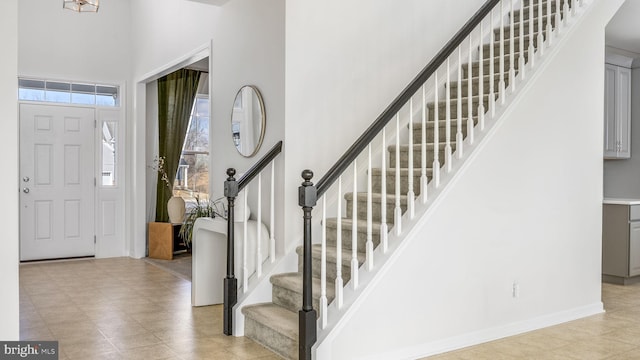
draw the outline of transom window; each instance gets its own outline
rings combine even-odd
[[[119,95],[119,86],[84,83],[76,83],[33,79],[19,78],[19,91],[18,96],[19,100],[26,101],[49,102],[114,107],[120,106]]]

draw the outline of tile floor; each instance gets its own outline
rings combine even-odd
[[[192,308],[190,304],[191,283],[142,260],[125,258],[21,264],[20,269],[20,340],[59,340],[60,359],[147,359],[151,360],[170,359],[251,359],[270,360],[279,358],[262,346],[244,337],[230,337],[222,334],[222,306],[213,306]]]
[[[602,289],[602,297],[606,312],[601,314],[555,326],[495,341],[427,358],[435,360],[450,360],[467,359],[480,360],[523,359],[568,360],[572,359],[589,360],[609,359],[614,360],[640,359],[640,284],[624,286],[603,284]]]
[[[222,334],[222,307],[218,306],[191,308],[190,303],[190,282],[169,273],[145,261],[126,258],[22,264],[20,268],[20,315],[22,340],[58,340],[61,352],[60,359],[190,359],[278,359],[273,353],[249,339],[229,337]],[[439,360],[466,359],[480,360],[521,359],[640,359],[640,284],[625,286],[603,284],[603,297],[606,313],[548,328],[428,358]]]

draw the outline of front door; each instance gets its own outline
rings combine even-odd
[[[94,150],[94,109],[77,107],[25,104],[20,104],[20,256],[21,260],[31,260],[91,256],[95,255],[94,232],[95,183]]]

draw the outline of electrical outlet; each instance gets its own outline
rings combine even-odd
[[[512,287],[512,296],[515,300],[515,298],[519,298],[520,294],[520,292],[519,283],[514,281]]]

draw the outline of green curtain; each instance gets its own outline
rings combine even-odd
[[[165,170],[172,185],[175,180],[175,175],[177,171],[192,108],[195,100],[201,71],[182,69],[158,79],[158,114],[159,144],[159,156],[165,158]],[[156,221],[161,222],[168,222],[167,203],[173,193],[159,175],[157,184]]]

